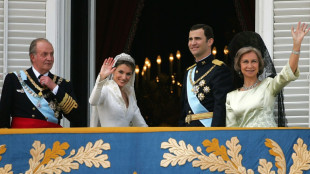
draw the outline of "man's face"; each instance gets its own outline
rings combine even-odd
[[[209,55],[211,51],[211,47],[213,42],[213,39],[212,38],[207,41],[207,39],[205,35],[204,34],[204,30],[202,29],[196,29],[198,30],[193,30],[189,32],[189,36],[188,45],[189,49],[194,57],[195,57],[197,61]]]
[[[36,47],[36,53],[30,55],[32,62],[33,67],[41,74],[44,74],[50,71],[50,70],[53,66],[54,60],[54,50],[52,46],[52,45],[45,41],[38,41]]]

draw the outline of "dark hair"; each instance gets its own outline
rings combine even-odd
[[[204,31],[204,35],[206,36],[207,40],[211,38],[215,39],[214,38],[214,35],[212,27],[208,25],[204,24],[196,24],[192,26],[190,30],[191,31],[201,29],[205,30]]]
[[[117,66],[124,64],[131,68],[132,68],[132,72],[136,71],[135,70],[135,64],[132,62],[124,60],[118,60],[115,64],[114,68],[115,67],[119,67]]]
[[[236,54],[234,63],[234,67],[235,71],[240,72],[241,68],[240,62],[241,58],[244,54],[252,52],[256,54],[258,58],[259,64],[259,71],[257,76],[258,76],[263,73],[264,69],[264,63],[261,53],[258,49],[257,49],[253,47],[250,46],[246,47],[240,48]]]

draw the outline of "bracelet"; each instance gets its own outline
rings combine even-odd
[[[292,54],[299,55],[300,55],[300,51],[296,51],[292,50]]]

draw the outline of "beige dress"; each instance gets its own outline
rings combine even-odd
[[[277,127],[274,117],[274,112],[275,100],[279,92],[291,81],[296,80],[299,76],[299,68],[294,75],[291,69],[288,62],[287,64],[278,75],[274,78],[267,78],[262,81],[258,86],[252,89],[245,91],[235,90],[227,94],[226,105],[226,126],[229,127]]]

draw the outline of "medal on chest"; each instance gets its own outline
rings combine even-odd
[[[192,91],[196,96],[197,94],[198,99],[201,101],[205,99],[205,94],[209,93],[210,91],[210,87],[206,85],[206,81],[203,78],[207,76],[213,69],[215,66],[215,65],[213,66],[203,75],[195,81],[193,81],[192,77],[192,73],[193,69],[191,69],[189,73],[190,73],[189,78],[190,82],[192,86],[191,92]],[[200,89],[201,87],[203,92],[201,92],[199,94]]]

